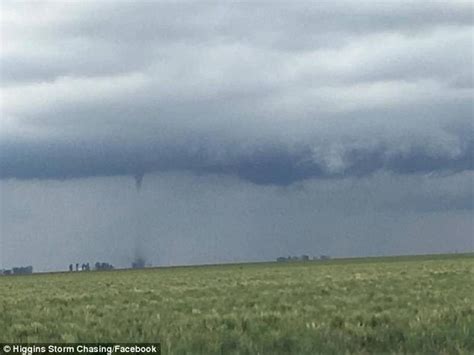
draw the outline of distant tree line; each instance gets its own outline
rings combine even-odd
[[[89,263],[84,263],[80,265],[78,264],[80,263],[76,263],[75,266],[75,271],[90,271],[90,267]],[[74,271],[74,264],[70,264],[69,267],[69,271],[72,272]]]
[[[95,269],[98,270],[110,270],[114,269],[113,265],[109,264],[110,263],[100,262],[96,262],[95,265]]]
[[[276,258],[277,262],[282,262],[301,261],[309,261],[310,259],[311,258],[307,255],[302,255],[300,256],[296,256],[280,257]],[[329,260],[331,256],[327,255],[322,255],[320,256],[314,256],[313,255],[312,260]]]
[[[27,266],[23,267],[14,267],[11,269],[0,270],[0,275],[19,275],[32,274],[33,272],[33,267],[31,266]]]
[[[91,271],[90,263],[86,262],[88,263],[82,263],[81,265],[78,263],[69,265],[69,271],[72,272],[77,271],[75,272],[82,271]],[[113,265],[105,262],[96,262],[94,266],[95,266],[95,270],[110,270],[114,269]]]

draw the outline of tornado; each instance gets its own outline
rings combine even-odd
[[[139,172],[134,176],[135,180],[135,185],[137,193],[138,191],[139,193],[141,189],[144,176],[144,174],[143,172]]]
[[[132,268],[143,268],[146,263],[146,254],[145,256],[146,245],[145,236],[143,230],[144,220],[145,213],[143,204],[140,197],[140,193],[142,186],[144,176],[144,172],[139,172],[134,175],[135,182],[135,186],[137,194],[137,200],[135,206],[135,215],[134,217],[136,225],[135,225],[134,248],[134,253],[133,257]]]

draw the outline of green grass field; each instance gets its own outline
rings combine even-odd
[[[385,353],[474,354],[474,255],[462,255],[336,260],[320,262],[270,263],[79,273],[66,273],[0,277],[0,342],[161,342],[164,354],[319,354],[381,354]]]

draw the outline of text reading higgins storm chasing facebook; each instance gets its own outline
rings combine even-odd
[[[93,354],[100,355],[105,354],[109,355],[116,354],[161,354],[161,350],[160,343],[152,343],[140,344],[136,343],[132,344],[52,344],[23,344],[5,343],[0,345],[0,354],[4,355],[9,354],[20,354],[24,355],[43,354]]]

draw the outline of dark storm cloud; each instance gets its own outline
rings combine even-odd
[[[211,152],[207,152],[204,141],[202,150],[182,151],[179,146],[172,150],[171,146],[134,148],[126,150],[122,147],[90,146],[85,142],[74,145],[69,144],[16,145],[2,144],[0,156],[0,178],[36,179],[61,179],[94,176],[134,175],[138,173],[150,173],[156,171],[192,171],[198,174],[212,173],[233,175],[258,184],[266,184],[287,185],[300,180],[315,178],[341,178],[351,176],[362,176],[382,170],[403,174],[441,172],[455,173],[474,169],[473,151],[474,145],[472,141],[467,141],[461,152],[454,157],[435,156],[421,147],[417,150],[393,154],[383,147],[376,147],[371,152],[364,149],[356,149],[344,152],[344,158],[348,165],[342,169],[330,169],[322,162],[313,162],[313,153],[310,148],[298,150],[291,153],[281,147],[265,147],[259,152],[252,152],[247,155],[238,156],[221,161],[216,161]]]
[[[459,172],[473,169],[472,82],[472,6],[469,2],[375,3],[347,2],[290,5],[283,3],[240,4],[158,3],[27,3],[3,2],[2,37],[6,44],[2,49],[2,122],[0,149],[0,177],[24,179],[127,175],[173,170],[234,175],[256,183],[286,185],[303,179],[362,176],[383,170],[404,174],[438,172]]]

